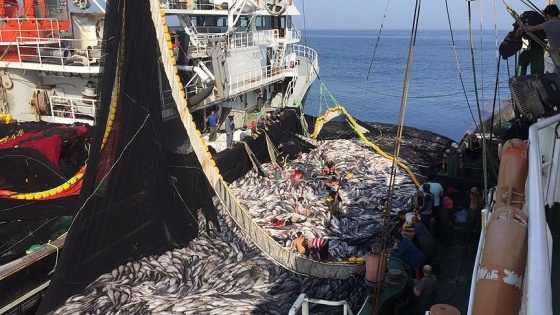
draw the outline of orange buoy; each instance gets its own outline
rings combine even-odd
[[[528,147],[525,141],[518,139],[510,139],[502,147],[500,151],[500,166],[496,191],[496,202],[493,208],[499,208],[506,205],[512,205],[521,210],[525,200],[524,196],[525,188],[525,182],[527,177],[528,171],[527,153]]]
[[[527,158],[527,144],[523,140],[513,139],[506,142],[501,149],[501,157],[498,182],[496,192],[496,202],[487,226],[483,250],[476,277],[474,303],[472,313],[477,315],[504,314],[518,314],[521,305],[523,280],[526,266],[528,243],[528,236],[527,215],[521,210],[525,201],[525,183],[527,176],[528,163]]]
[[[506,206],[501,208],[494,210],[489,221],[485,239],[484,249],[478,269],[474,301],[473,314],[479,315],[490,314],[518,314],[522,297],[522,285],[524,280],[527,255],[527,239],[528,235],[527,222],[527,216],[518,208],[511,206]]]
[[[431,315],[461,315],[459,310],[456,308],[450,305],[444,304],[435,304],[430,308],[429,313]]]

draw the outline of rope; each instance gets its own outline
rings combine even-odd
[[[372,57],[370,63],[366,78],[366,84],[369,79],[369,77],[374,60],[378,46],[379,40],[380,42],[380,37],[384,24],[390,2],[390,0],[388,0],[387,3],[385,11],[380,27],[376,41]]]
[[[410,84],[415,45],[417,35],[421,4],[421,0],[416,0],[415,8],[408,53],[408,57],[406,70],[402,93],[399,121],[397,135],[395,138],[395,148],[393,156],[393,161],[391,170],[389,187],[387,195],[387,202],[386,202],[383,210],[384,218],[381,241],[381,253],[386,252],[388,236],[388,223],[390,218],[389,215],[392,204],[392,199],[395,187],[397,167],[399,163],[398,159],[400,152],[401,142],[404,126],[404,122],[406,110],[407,98]],[[376,286],[374,294],[375,299],[374,314],[379,314],[381,307],[381,286]],[[385,271],[378,270],[379,276]]]
[[[506,7],[507,10],[510,14],[516,21],[520,28],[524,30],[527,35],[536,43],[544,49],[547,50],[547,44],[541,40],[531,32],[529,31],[528,31],[527,27],[513,8],[512,8],[507,4],[505,0],[502,0],[502,1]]]
[[[34,235],[35,233],[36,232],[41,229],[46,225],[55,220],[59,218],[57,217],[53,218],[52,218],[45,222],[35,229],[31,231],[24,237],[15,243],[11,246],[7,248],[0,252],[0,255],[2,255],[6,253],[17,245],[19,244],[29,237]]]
[[[54,273],[54,272],[56,268],[58,263],[59,253],[59,247],[58,247],[51,243],[50,239],[49,242],[45,243],[45,245],[52,247],[54,247],[56,251],[55,262],[53,269],[48,273],[50,274]]]
[[[473,73],[473,78],[475,89],[475,95],[477,107],[479,121],[480,125],[480,129],[482,133],[484,135],[485,132],[483,122],[479,94],[478,96],[477,81],[475,64],[474,51],[473,37],[472,30],[472,22],[471,1],[468,1],[468,11],[469,29],[470,47],[471,57],[471,61]],[[487,189],[488,182],[487,169],[487,165],[486,153],[483,156],[483,169],[484,185],[486,191]],[[485,137],[483,136],[482,141],[483,152],[487,152],[487,145]]]
[[[459,76],[461,83],[461,84],[467,105],[472,118],[475,123],[475,128],[476,126],[476,120],[469,101],[461,70],[460,68],[458,55],[454,38],[454,35],[451,23],[449,11],[448,2],[449,1],[445,0],[446,9],[449,27],[452,43],[455,59],[456,66]]]
[[[243,143],[248,156],[253,165],[253,168],[257,170],[260,169],[257,166],[256,161],[255,163],[254,155],[248,144],[244,141],[239,141],[242,143]]]
[[[308,130],[308,126],[304,116],[304,110],[303,105],[300,101],[294,100],[294,102],[298,105],[301,114],[299,116],[300,121],[302,128],[302,132],[305,137],[308,137],[309,135]],[[296,115],[297,117],[297,113],[296,111]]]
[[[276,156],[278,156],[277,151],[267,133],[265,131],[264,133],[267,145],[267,150],[269,154],[271,163],[272,163],[275,168],[280,166],[277,161]]]

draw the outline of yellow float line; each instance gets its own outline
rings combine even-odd
[[[25,200],[37,200],[45,198],[59,194],[69,189],[74,185],[81,179],[83,178],[86,167],[85,165],[77,174],[64,183],[54,188],[45,191],[29,193],[18,193],[14,192],[14,194],[7,197],[14,199]]]
[[[326,119],[328,113],[341,110],[353,126],[356,132],[363,142],[370,146],[379,154],[387,159],[394,160],[394,157],[380,149],[377,145],[366,138],[364,134],[360,131],[359,126],[356,122],[354,118],[348,113],[344,107],[340,106],[335,106],[337,107],[330,108],[321,116],[316,120],[314,131],[310,138],[316,138],[318,130],[319,121]],[[409,175],[417,188],[420,184],[416,177],[410,169],[402,162],[397,160],[396,162],[398,166],[405,170]]]
[[[160,9],[160,13],[163,26],[164,24],[163,30],[170,59],[173,66],[173,70],[175,75],[175,80],[177,81],[180,93],[181,98],[182,106],[188,107],[188,104],[184,90],[184,87],[178,74],[178,70],[176,66],[176,60],[174,54],[173,48],[173,44],[171,40],[171,34],[169,33],[169,29],[166,23],[165,12],[163,9]],[[189,117],[198,137],[199,137],[210,163],[215,170],[218,175],[219,180],[223,181],[223,177],[220,172],[218,166],[217,168],[216,163],[212,156],[206,143],[200,132],[196,127],[194,120],[191,113],[187,110],[187,114]]]

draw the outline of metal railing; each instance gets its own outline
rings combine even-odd
[[[331,301],[316,299],[309,298],[303,293],[298,296],[298,297],[290,309],[289,315],[296,315],[301,308],[301,315],[310,315],[309,308],[309,303],[331,306],[343,306],[343,315],[353,315],[353,314],[346,300],[338,301]]]
[[[97,66],[101,57],[101,48],[93,48],[90,46],[86,49],[73,49],[73,47],[80,47],[79,43],[88,43],[92,40],[62,39],[53,39],[51,46],[45,45],[45,39],[37,37],[18,37],[16,43],[18,55],[18,59],[20,63],[27,62],[37,63],[41,65],[58,65],[63,66],[68,65],[90,67]],[[87,47],[87,45],[82,45]]]
[[[551,271],[548,238],[548,226],[545,214],[545,202],[557,202],[555,195],[558,185],[558,171],[560,159],[560,145],[557,133],[557,127],[560,120],[560,114],[532,124],[529,130],[529,157],[528,188],[528,243],[527,270],[525,278],[526,291],[527,315],[548,314],[553,314],[552,304]]]
[[[200,10],[221,11],[228,10],[228,6],[223,4],[228,1],[223,0],[223,3],[217,3],[220,1],[214,1],[212,0],[208,1],[180,0],[160,0],[160,8],[164,9],[179,10]],[[251,6],[251,3],[254,7],[258,7],[257,2],[249,1]]]
[[[89,99],[76,97],[54,96],[49,96],[49,100],[52,120],[57,122],[57,118],[71,118],[72,120],[83,121],[90,121],[94,122],[96,116],[97,106],[97,99]]]
[[[278,37],[278,30],[262,30],[264,31],[249,32],[251,33],[241,32],[236,32],[229,36],[228,43],[230,49],[237,49],[241,48],[252,47],[260,45],[267,45],[273,43]]]
[[[5,41],[5,40],[14,41],[19,37],[28,36],[31,34],[35,33],[37,37],[45,39],[54,39],[59,37],[60,27],[57,19],[41,19],[33,18],[35,19],[25,18],[7,18],[1,20],[0,25],[4,26],[13,22],[17,22],[17,28],[11,29],[0,27],[0,38]],[[27,28],[21,28],[23,22],[29,22],[31,21],[35,22],[35,29],[31,30]]]
[[[309,47],[301,45],[295,44],[291,47],[293,47],[293,51],[296,55],[309,59],[315,66],[318,62],[318,53],[313,49]]]
[[[266,66],[230,76],[229,80],[230,84],[229,89],[230,87],[230,95],[234,95],[240,93],[258,88],[271,83],[275,81],[282,80],[285,76],[284,71],[286,67],[278,67]]]

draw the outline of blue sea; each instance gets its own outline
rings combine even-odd
[[[345,107],[353,116],[362,121],[398,124],[405,76],[410,36],[410,30],[382,30],[376,51],[375,46],[378,39],[379,30],[303,30],[301,43],[316,50],[319,56],[320,71],[319,78],[311,88],[305,106],[305,113],[315,116],[337,102]],[[420,30],[417,35],[406,112],[405,125],[431,131],[459,141],[466,131],[475,129],[475,125],[464,94],[455,59],[454,48],[449,30]],[[481,34],[480,30],[473,32],[474,56],[480,106],[491,113],[498,67],[497,47],[509,31],[484,30]],[[468,30],[454,30],[455,47],[458,55],[459,66],[472,111],[478,122],[477,101],[474,92],[475,88]],[[514,57],[509,59],[509,73],[506,59],[500,62],[496,107],[500,106],[500,102],[510,98],[508,80],[514,73]],[[321,83],[326,89],[321,92]]]

